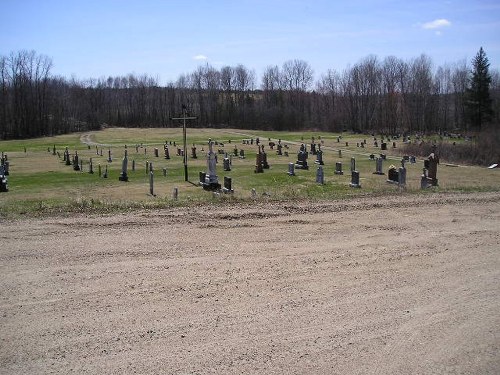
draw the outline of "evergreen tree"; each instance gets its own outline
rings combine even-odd
[[[491,77],[489,73],[489,62],[482,46],[472,62],[473,65],[472,74],[467,90],[466,103],[467,112],[470,123],[475,130],[481,130],[482,125],[491,120],[493,112],[489,89],[490,89]]]

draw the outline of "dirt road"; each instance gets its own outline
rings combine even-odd
[[[314,203],[241,205],[217,208],[194,208],[188,213],[180,209],[98,217],[53,218],[0,223],[0,374],[9,374],[321,374],[499,374],[500,363],[500,193],[411,196],[368,198],[322,204]]]

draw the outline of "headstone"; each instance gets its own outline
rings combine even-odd
[[[376,171],[373,173],[379,175],[384,175],[385,173],[383,171],[383,159],[381,158],[377,158],[376,161]]]
[[[224,186],[222,189],[223,192],[227,194],[229,193],[233,193],[234,191],[232,188],[232,178],[230,177],[224,176]]]
[[[105,166],[105,171],[103,175],[103,178],[108,178],[108,165]]]
[[[175,200],[179,199],[178,198],[178,188],[176,187],[173,188],[172,198]]]
[[[388,177],[387,182],[392,183],[399,183],[399,172],[397,168],[396,170],[396,167],[392,165],[389,169],[388,172]]]
[[[261,148],[262,148],[261,152],[262,156],[262,168],[265,169],[269,169],[270,167],[267,160],[267,154],[264,150],[264,145],[262,145]]]
[[[396,142],[393,142],[393,148],[396,148]]]
[[[432,182],[432,186],[438,186],[437,171],[437,166],[439,163],[439,158],[433,153],[431,153],[428,158],[427,162],[428,168],[427,166],[428,172],[428,176],[431,180]]]
[[[108,153],[108,162],[112,162],[111,150],[109,148]]]
[[[316,183],[324,185],[324,173],[323,168],[321,165],[317,168],[316,177]]]
[[[159,153],[158,148],[154,148],[154,155],[155,157],[159,157]]]
[[[359,188],[361,187],[360,182],[359,172],[355,170],[354,169],[351,173],[351,183],[348,185],[351,187]]]
[[[342,163],[340,162],[336,162],[336,168],[334,174],[339,175],[343,175],[342,167]]]
[[[223,167],[224,171],[231,171],[230,163],[230,159],[226,156],[223,160]]]
[[[119,181],[124,181],[124,182],[128,181],[127,166],[128,168],[128,159],[126,153],[122,161],[122,167],[121,172],[119,177]]]
[[[191,158],[196,159],[197,159],[197,155],[196,151],[197,149],[194,144],[192,148],[191,146]]]
[[[238,157],[239,153],[238,155],[238,150],[236,146],[235,146],[233,150],[233,155],[236,157]]]
[[[241,159],[245,159],[245,154],[244,149],[241,149],[239,152],[239,158]]]
[[[53,149],[53,153],[51,154],[56,155],[56,147],[54,144]]]
[[[288,166],[288,175],[291,176],[295,176],[295,171],[294,173],[295,165],[295,164],[291,162],[290,162]]]
[[[167,168],[165,167],[163,167],[163,176],[166,177],[167,175]]]
[[[402,167],[400,167],[398,173],[398,185],[403,188],[406,187],[406,168]]]
[[[259,146],[259,150],[257,154],[256,155],[255,171],[253,172],[258,173],[263,173],[263,156],[261,152],[259,151],[261,150]]]
[[[341,158],[342,158],[342,152],[339,148],[338,153],[338,157]]]
[[[145,166],[145,170],[147,176],[149,172],[149,163],[146,159]]]
[[[131,167],[132,171],[135,171],[135,159],[133,159],[132,162],[132,169]]]
[[[305,169],[305,170],[309,169],[307,161],[308,155],[307,150],[306,152],[304,144],[302,144],[299,151],[297,156],[297,160],[295,164],[295,168],[300,169]]]
[[[382,144],[381,142],[381,150],[387,150],[387,143],[383,142]]]
[[[356,162],[354,157],[351,157],[350,166],[350,168],[351,172],[356,170]]]
[[[432,186],[432,180],[428,177],[426,168],[423,168],[423,173],[421,176],[421,189],[426,189]]]
[[[204,183],[203,184],[203,189],[212,191],[219,190],[221,187],[218,182],[218,178],[216,174],[216,165],[217,161],[215,152],[213,150],[213,143],[210,138],[208,142],[209,150],[207,156],[207,171]]]
[[[155,196],[154,191],[154,175],[153,171],[150,171],[149,174],[149,186],[150,194],[153,196]]]
[[[414,156],[410,156],[410,164],[415,164],[416,162],[416,157]]]
[[[75,154],[73,160],[73,170],[78,171],[80,171],[81,170],[79,162],[79,158],[77,153],[75,150]]]
[[[279,142],[277,146],[277,152],[276,150],[277,155],[281,156],[282,154],[282,149],[283,147]]]
[[[316,155],[317,150],[316,149],[316,144],[314,143],[313,142],[310,146],[310,150],[312,155]]]
[[[377,149],[378,145],[378,143],[375,139],[374,143],[374,147],[376,147]]]
[[[102,176],[101,164],[99,162],[98,167],[98,173],[100,179]]]
[[[5,173],[5,164],[1,164],[3,165],[0,165],[0,192],[8,192],[9,190],[8,185],[8,181],[7,176]]]
[[[164,158],[167,160],[171,159],[170,158],[168,146],[165,146],[164,151]]]
[[[319,165],[324,165],[323,158],[323,151],[319,148],[316,153],[316,159],[315,163]]]

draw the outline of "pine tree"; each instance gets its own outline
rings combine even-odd
[[[489,62],[482,46],[472,62],[473,66],[472,73],[467,91],[466,100],[466,105],[468,118],[474,130],[480,131],[483,124],[484,124],[491,120],[493,112],[492,109],[492,102],[489,90],[491,82],[491,76],[489,73]]]

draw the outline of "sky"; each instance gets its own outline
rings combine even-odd
[[[424,54],[430,57],[435,67],[465,61],[469,64],[482,45],[491,64],[490,69],[500,69],[500,0],[425,0],[421,1],[359,0],[338,1],[332,0],[49,0],[0,0],[0,57],[22,50],[33,50],[52,59],[51,74],[80,79],[122,76],[130,73],[157,77],[161,84],[176,81],[180,75],[193,72],[201,65],[208,64],[216,68],[241,64],[254,71],[259,82],[266,67],[276,65],[280,67],[288,60],[298,59],[306,61],[312,68],[316,79],[331,69],[341,72],[370,55],[375,55],[381,60],[392,55],[407,61]]]

